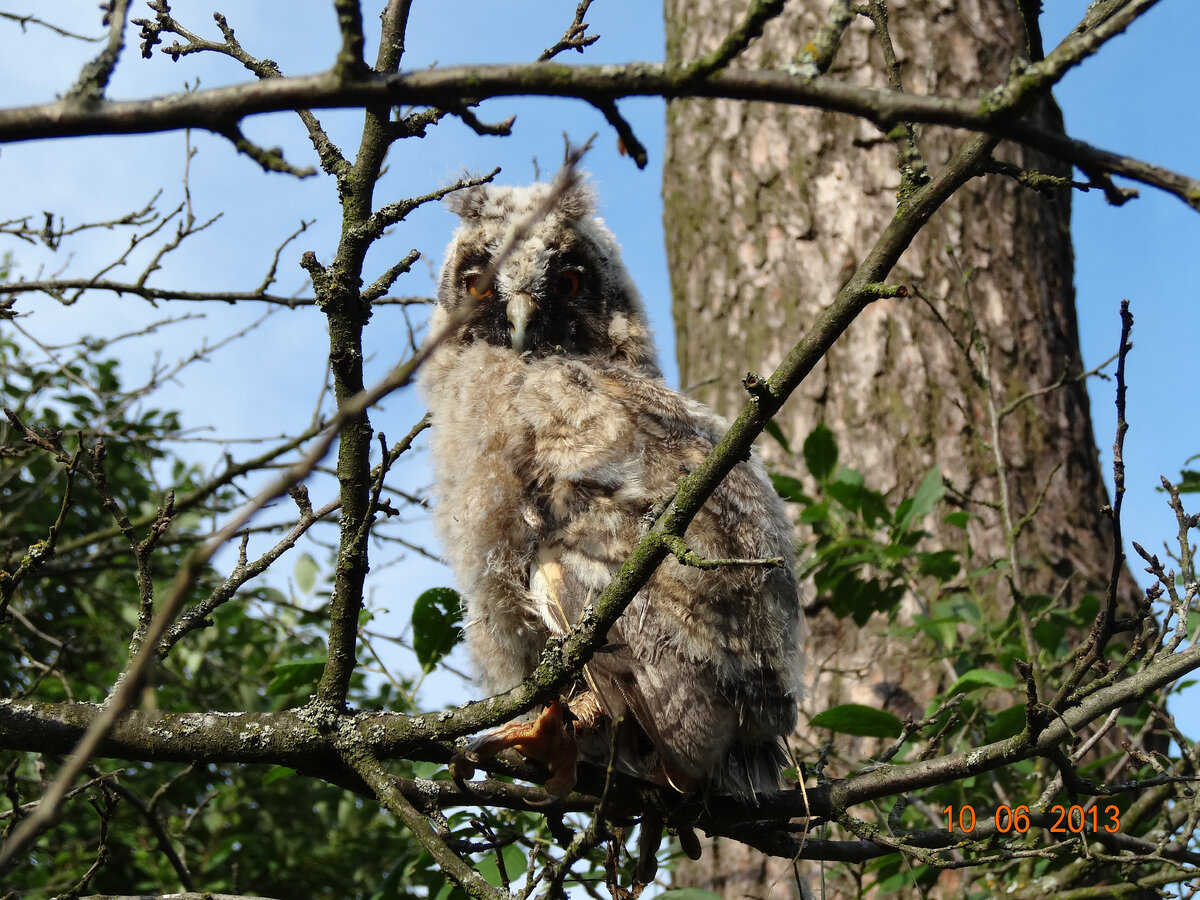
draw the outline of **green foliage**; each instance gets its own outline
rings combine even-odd
[[[1184,468],[1181,473],[1177,486],[1180,493],[1200,493],[1200,471]],[[1200,458],[1200,454],[1196,454],[1185,461],[1185,465],[1193,462]]]
[[[29,623],[0,630],[0,681],[6,696],[32,696],[51,701],[67,699],[64,681],[48,677],[34,663],[48,653],[59,670],[83,669],[72,699],[101,701],[110,682],[104,675],[124,663],[127,625],[137,617],[130,599],[139,596],[131,549],[92,485],[82,477],[75,479],[55,555],[40,568],[41,577],[23,581],[13,606]],[[136,394],[120,391],[116,360],[99,358],[94,342],[85,342],[60,366],[31,364],[12,341],[0,335],[0,389],[5,403],[28,428],[62,435],[68,453],[104,437],[106,484],[115,502],[132,518],[152,514],[164,501],[165,492],[156,486],[165,473],[179,495],[197,487],[200,472],[169,456],[159,445],[180,432],[176,413],[139,407]],[[0,421],[0,504],[0,569],[14,572],[30,549],[47,540],[63,505],[67,484],[65,466],[44,450],[31,447],[6,419]],[[154,579],[169,579],[181,551],[176,547],[151,559]]]
[[[178,891],[189,881],[196,890],[287,897],[409,897],[418,881],[418,849],[376,802],[282,768],[125,764],[97,760],[92,776],[107,776],[66,802],[60,821],[33,846],[26,863],[5,875],[5,889],[26,900],[54,896],[72,888],[97,859],[103,817],[107,817],[108,856],[88,886],[88,892],[121,894]],[[87,478],[76,477],[54,555],[21,583],[11,599],[11,615],[0,631],[0,681],[5,697],[101,702],[126,660],[137,617],[138,588],[131,548]],[[168,442],[179,434],[180,418],[173,412],[143,407],[137,391],[124,388],[118,364],[94,342],[84,342],[59,367],[32,362],[14,342],[0,335],[0,395],[27,427],[60,431],[68,453],[104,437],[106,486],[143,538],[169,487],[179,499],[202,486],[202,473],[170,452]],[[303,705],[312,693],[327,647],[307,616],[276,588],[258,585],[214,610],[210,626],[189,633],[160,664],[142,704],[175,711],[224,710],[273,711]],[[60,513],[66,488],[65,465],[44,450],[29,446],[5,418],[0,423],[0,568],[12,573],[32,547],[43,546]],[[150,558],[155,588],[161,592],[195,538],[187,532],[234,501],[232,496],[216,490],[205,503],[178,515]],[[58,766],[44,766],[32,755],[0,751],[0,771],[7,772],[0,813],[37,799]],[[412,704],[391,682],[369,682],[361,672],[352,681],[351,701],[365,707]],[[321,585],[321,566],[312,556],[300,555],[292,570],[298,590],[309,596]],[[201,580],[192,599],[209,593],[218,579],[212,571]]]
[[[822,427],[805,440],[801,452],[815,491],[798,478],[776,473],[772,481],[811,533],[800,573],[836,615],[886,628],[944,678],[912,734],[896,743],[906,724],[891,712],[857,704],[842,704],[812,716],[809,727],[883,742],[891,764],[903,765],[934,744],[950,749],[981,747],[1027,730],[1026,684],[1017,675],[1016,661],[1032,661],[1038,673],[1056,673],[1101,609],[1093,595],[1066,609],[1049,596],[1029,595],[1004,615],[993,600],[1002,564],[974,561],[966,534],[970,514],[941,508],[945,488],[935,466],[911,497],[886,498],[840,462],[837,441]],[[274,896],[463,899],[464,895],[376,802],[286,767],[95,764],[92,787],[69,800],[59,823],[44,835],[4,886],[26,899],[67,893],[96,860],[102,832],[108,832],[107,856],[87,888],[94,892],[146,894],[184,889]],[[12,697],[102,700],[123,664],[137,620],[138,585],[129,544],[88,480],[78,477],[66,508],[55,554],[21,583],[11,602],[14,617],[0,632],[0,676]],[[211,614],[211,625],[189,633],[163,660],[143,703],[174,711],[217,710],[277,711],[307,704],[327,661],[323,613],[306,612],[299,601],[318,601],[327,592],[328,574],[317,557],[297,552],[286,590],[253,582]],[[144,536],[169,487],[181,498],[204,488],[201,474],[167,449],[181,426],[175,413],[142,409],[134,391],[123,390],[119,368],[87,345],[62,368],[33,366],[0,337],[0,388],[26,426],[64,432],[65,447],[91,446],[102,433],[107,447],[107,488]],[[0,422],[1,568],[8,572],[45,546],[67,498],[65,461],[23,443],[19,432]],[[552,858],[559,845],[540,811],[454,810],[443,818],[447,836],[490,884],[520,889],[534,860]],[[923,790],[920,810],[984,808],[994,794],[1015,806],[1033,803],[1047,776],[1047,766],[1033,761]],[[424,674],[434,670],[461,639],[461,601],[450,588],[435,588],[415,598],[411,623],[412,647]],[[196,536],[190,532],[233,501],[218,490],[177,517],[152,558],[155,588],[162,590]],[[414,710],[414,681],[364,675],[382,663],[364,641],[348,700],[358,707]],[[36,756],[0,752],[7,778],[0,813],[39,797],[48,773]],[[933,885],[938,869],[893,855],[862,867],[873,889],[888,891]],[[635,855],[625,836],[579,859],[572,876],[600,884],[615,871],[629,884]],[[450,777],[439,764],[398,760],[389,767],[396,776],[439,780]],[[962,548],[934,547],[924,526],[935,515],[962,535]],[[1120,720],[1131,732],[1142,732],[1153,711],[1144,703]],[[901,803],[895,820],[914,831],[935,826]],[[1111,752],[1079,765],[1082,778],[1112,761]],[[672,900],[713,900],[707,891],[667,891]],[[901,597],[913,597],[919,612],[902,620],[896,615]],[[211,571],[197,586],[193,600],[208,594],[220,579]],[[559,822],[559,827],[583,829],[586,818]],[[358,623],[366,631],[374,614],[364,609]],[[1148,764],[1130,777],[1148,776]],[[671,865],[664,847],[659,864]]]
[[[902,723],[896,716],[886,711],[858,704],[842,704],[828,709],[812,717],[810,722],[812,726],[846,734],[869,737],[890,738],[898,736],[902,729]]]
[[[860,627],[877,611],[893,617],[900,601],[919,578],[930,578],[944,584],[959,574],[960,565],[956,551],[917,549],[926,534],[921,525],[941,501],[945,491],[937,467],[933,467],[912,497],[902,499],[893,510],[880,493],[867,487],[862,474],[839,464],[836,438],[825,425],[818,425],[803,443],[803,459],[818,487],[818,497],[807,496],[800,479],[776,473],[772,478],[777,492],[786,500],[801,505],[800,521],[811,529],[814,540],[802,562],[801,577],[811,577],[820,597],[839,618],[851,617]]]
[[[927,753],[971,750],[1021,735],[1029,729],[1030,690],[1044,706],[1074,662],[1076,649],[1096,623],[1103,601],[1090,593],[1066,607],[1058,597],[1014,592],[1005,560],[976,560],[966,531],[972,516],[963,510],[943,510],[944,487],[936,466],[913,494],[894,503],[869,487],[862,474],[839,464],[836,439],[821,425],[803,443],[803,459],[816,489],[811,495],[798,477],[774,474],[776,492],[798,507],[798,518],[813,534],[801,562],[801,573],[817,591],[816,602],[838,616],[885,629],[889,639],[913,647],[913,659],[941,674],[936,693],[901,743],[902,721],[888,711],[855,704],[839,705],[813,715],[807,725],[858,738],[876,738],[890,764],[903,765]],[[945,834],[947,809],[955,816],[952,831],[965,839],[971,836],[963,825],[992,820],[1002,806],[1011,812],[1079,803],[1062,788],[1046,803],[1043,793],[1060,769],[1046,760],[1034,759],[926,788],[898,802],[886,825],[894,837],[905,831]],[[855,875],[874,893],[926,891],[938,880],[940,870],[910,857],[888,856],[866,863]],[[1137,756],[1103,744],[1076,765],[1077,776],[1104,781],[1116,770],[1122,779],[1153,779],[1167,754],[1165,734],[1160,749]],[[1124,709],[1117,721],[1126,745],[1141,746],[1155,730],[1151,704]],[[1149,829],[1154,813],[1136,827],[1126,813],[1137,796],[1136,791],[1102,799],[1121,820],[1123,833],[1136,834]],[[922,525],[935,515],[962,537],[958,547],[935,547]],[[1045,845],[1045,834],[1018,816],[1026,828],[1004,832],[1013,847],[1035,850]],[[1071,854],[1043,858],[1032,865],[1031,877],[1057,872],[1074,861]],[[1114,638],[1107,647],[1103,671],[1116,671],[1129,647]],[[992,896],[982,873],[964,897]],[[898,606],[903,597],[915,612],[900,619]],[[1185,689],[1180,683],[1168,689],[1168,697]],[[851,771],[865,760],[847,759]],[[1014,600],[1009,604],[998,600],[1007,591]],[[1185,469],[1181,489],[1192,483]]]
[[[460,596],[451,588],[432,588],[421,594],[415,602],[412,615],[413,645],[418,661],[426,672],[430,671],[458,644],[462,637],[461,621],[463,616]]]
[[[714,892],[698,888],[682,888],[665,891],[657,895],[660,900],[720,900],[721,896]]]
[[[804,459],[811,475],[820,482],[827,482],[836,470],[838,451],[836,439],[832,431],[822,423],[813,430],[805,441],[803,448]]]

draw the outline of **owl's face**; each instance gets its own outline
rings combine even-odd
[[[600,219],[594,217],[591,191],[581,183],[571,186],[547,215],[527,226],[551,190],[549,183],[519,188],[480,186],[453,194],[447,204],[463,219],[448,249],[439,287],[439,310],[443,317],[468,300],[476,310],[451,339],[460,343],[484,342],[536,357],[555,355],[600,357],[631,363],[656,374],[655,352],[638,294],[620,258],[616,241]],[[510,242],[514,230],[528,227],[526,234],[497,265],[497,257]]]

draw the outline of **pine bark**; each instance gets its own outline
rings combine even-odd
[[[1055,594],[1066,605],[1103,586],[1112,543],[1098,510],[1108,502],[1094,441],[1078,345],[1067,189],[1040,194],[999,175],[987,175],[960,191],[924,229],[888,281],[916,286],[938,312],[916,297],[875,302],[790,400],[776,421],[795,447],[820,422],[839,438],[840,459],[895,501],[912,493],[933,464],[939,464],[955,501],[977,516],[968,529],[976,560],[1016,558],[1015,583],[1025,593]],[[745,372],[770,373],[820,309],[829,303],[894,212],[901,180],[897,146],[868,123],[833,113],[720,100],[670,102],[663,192],[681,385],[728,416],[743,406]],[[907,92],[974,97],[1005,80],[1014,56],[1029,54],[1016,0],[889,1],[890,32]],[[814,713],[838,703],[858,702],[904,714],[920,712],[948,674],[928,665],[910,644],[887,638],[879,615],[862,629],[823,610],[820,596],[809,596],[813,686],[794,742],[802,759],[814,760],[817,748],[802,724]],[[730,898],[795,891],[790,864],[724,841],[678,869],[675,884],[708,888]],[[715,48],[744,15],[746,4],[709,0],[665,0],[668,62],[694,60]],[[735,65],[773,67],[794,59],[824,23],[830,0],[791,0]],[[883,53],[869,21],[859,16],[844,35],[829,75],[851,83],[887,87]],[[933,172],[967,136],[949,128],[918,128],[918,149]],[[1070,168],[1013,145],[1002,145],[996,156],[1027,169],[1068,176]],[[1054,384],[1067,375],[1067,382],[1024,403],[994,431],[992,409]],[[1010,554],[1005,528],[1036,507],[1040,509]],[[770,463],[785,468],[799,465],[767,437],[759,442]],[[961,536],[930,520],[933,539],[961,549]],[[1030,114],[1061,129],[1059,110],[1049,101]],[[993,595],[1002,610],[1015,596],[1006,580],[997,579]],[[990,382],[982,388],[967,361],[969,351]],[[1009,518],[997,507],[1007,493]]]

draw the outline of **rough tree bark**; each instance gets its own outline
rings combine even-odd
[[[977,559],[1009,559],[1000,478],[1009,497],[1010,521],[1033,509],[1044,489],[1041,510],[1016,545],[1014,582],[1025,593],[1060,593],[1064,605],[1103,585],[1112,544],[1098,510],[1107,502],[1089,412],[1078,347],[1067,188],[1038,194],[1008,177],[988,174],[952,199],[919,236],[889,281],[918,287],[946,321],[918,297],[878,302],[857,321],[776,419],[795,446],[822,421],[838,438],[842,460],[892,497],[910,496],[933,463],[939,464],[953,498],[979,517],[969,529]],[[821,307],[826,306],[890,217],[902,188],[898,146],[865,122],[832,113],[722,100],[671,101],[663,186],[681,383],[727,415],[742,407],[746,371],[769,373]],[[907,92],[975,97],[1004,80],[1014,56],[1030,54],[1016,0],[967,0],[961,3],[888,0],[890,34]],[[905,715],[922,709],[945,672],[921,665],[911,646],[887,641],[878,615],[861,630],[821,609],[821,597],[810,595],[814,683],[795,742],[802,759],[815,760],[815,738],[804,731],[806,717],[837,703],[859,702]],[[726,841],[676,872],[676,884],[710,888],[727,897],[776,896],[793,889],[789,864]],[[712,50],[744,14],[746,4],[705,0],[665,0],[668,62],[693,60]],[[830,0],[791,0],[737,64],[775,66],[795,58],[826,21]],[[886,86],[887,65],[870,21],[860,16],[845,33],[829,74],[852,83]],[[998,430],[1003,470],[998,471],[988,393],[980,389],[957,342],[971,347],[990,372],[990,398],[995,407],[1068,376],[1067,383],[1022,405]],[[917,145],[928,168],[935,171],[965,138],[949,129],[929,127],[917,131]],[[1069,176],[1069,168],[1021,148],[1003,144],[998,156],[1023,168]],[[1058,109],[1048,102],[1032,114],[1061,129]],[[761,447],[775,465],[793,465],[768,438]],[[997,581],[996,603],[1012,603],[1011,588]]]

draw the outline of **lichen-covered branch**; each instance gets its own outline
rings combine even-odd
[[[76,82],[66,95],[64,102],[86,105],[102,100],[105,90],[119,60],[124,44],[124,28],[131,0],[113,0],[106,8],[103,23],[109,30],[107,42],[99,54],[83,68]]]

